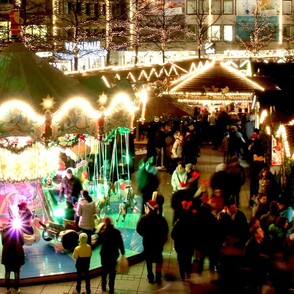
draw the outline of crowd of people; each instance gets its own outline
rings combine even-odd
[[[139,168],[136,175],[137,187],[142,196],[142,214],[136,225],[136,232],[142,236],[142,241],[147,270],[148,283],[162,284],[163,250],[170,233],[177,256],[180,280],[189,281],[193,272],[201,276],[204,270],[205,259],[209,259],[209,271],[213,274],[218,273],[217,285],[222,293],[260,293],[265,285],[280,294],[286,293],[294,281],[294,244],[293,211],[291,199],[282,193],[274,176],[265,162],[265,150],[259,138],[259,130],[254,127],[252,114],[240,112],[233,116],[223,109],[215,109],[210,113],[205,110],[197,114],[197,119],[177,128],[170,124],[162,124],[157,120],[151,124],[148,132],[147,155],[139,164]],[[92,252],[91,239],[95,226],[94,219],[99,210],[87,190],[83,190],[69,168],[61,185],[59,200],[66,196],[66,218],[76,221],[79,231],[79,245],[74,249],[73,257],[76,261],[77,277],[76,291],[80,294],[82,279],[85,278],[87,294],[91,293],[89,271]],[[117,259],[126,252],[120,231],[114,227],[111,218],[105,217],[98,233],[97,245],[101,246],[102,282],[102,289],[105,293],[108,283],[109,293],[114,293]],[[24,264],[23,241],[22,231],[12,230],[11,222],[2,233],[2,241],[3,245],[2,262],[5,266],[7,294],[11,292],[10,273],[15,272],[15,289],[19,292],[19,269]],[[203,142],[211,143],[212,149],[218,150],[222,147],[224,162],[217,166],[209,181],[199,184],[201,174],[197,168],[197,160],[201,153],[200,147]],[[170,205],[175,213],[170,227],[164,215],[163,203],[167,204],[165,198],[158,190],[160,183],[158,173],[164,166],[170,175],[172,190]],[[241,158],[249,162],[250,194],[251,217],[247,217],[240,207],[240,191],[246,180],[246,171],[240,163]],[[19,213],[28,220],[32,215],[25,205],[20,204]],[[13,261],[11,250],[17,251],[19,255],[15,263],[7,262],[8,258]],[[30,228],[27,224],[26,233],[30,232]]]
[[[240,111],[234,115],[222,109],[211,112],[200,112],[197,120],[174,129],[168,124],[152,123],[148,135],[151,144],[147,144],[147,156],[155,157],[154,164],[158,170],[162,170],[162,163],[171,176],[172,194],[171,203],[174,213],[171,230],[171,236],[174,241],[174,247],[177,253],[180,277],[184,280],[191,278],[192,271],[202,275],[205,257],[209,259],[209,271],[219,273],[219,288],[227,293],[261,293],[263,287],[268,287],[278,293],[287,293],[294,280],[294,249],[293,245],[294,239],[292,199],[288,195],[284,195],[275,177],[271,172],[265,158],[266,148],[260,138],[260,131],[255,127],[253,114]],[[198,187],[198,181],[193,181],[196,185],[189,183],[186,167],[197,167],[197,159],[200,155],[200,146],[203,142],[211,144],[213,149],[222,151],[224,155],[224,162],[218,165],[209,182]],[[246,171],[240,163],[241,158],[249,164],[250,197],[248,205],[252,208],[251,215],[249,219],[240,208],[240,194],[241,188],[246,182]],[[149,197],[146,201],[151,200],[151,191]],[[193,170],[199,176],[199,171]]]

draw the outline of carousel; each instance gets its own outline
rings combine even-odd
[[[140,237],[136,234],[135,227],[141,211],[141,197],[134,194],[131,179],[134,166],[133,125],[136,113],[140,108],[140,104],[122,92],[113,97],[99,96],[93,91],[83,87],[78,81],[65,75],[24,47],[21,43],[15,42],[0,53],[0,69],[1,73],[0,84],[0,187],[1,191],[0,218],[2,227],[7,221],[8,217],[17,217],[20,203],[26,203],[33,216],[32,223],[33,235],[24,235],[25,241],[26,262],[23,267],[21,277],[24,283],[35,283],[40,277],[44,281],[67,279],[75,274],[76,270],[71,256],[72,250],[78,242],[79,231],[74,222],[66,219],[64,215],[66,200],[59,198],[61,182],[67,169],[71,169],[73,174],[81,182],[83,189],[87,190],[99,208],[96,221],[97,230],[104,215],[111,216],[124,237],[127,257],[134,257],[142,252]],[[92,244],[94,249],[91,261],[91,270],[96,271],[101,265],[93,234]],[[4,267],[0,272],[0,277],[4,279]]]

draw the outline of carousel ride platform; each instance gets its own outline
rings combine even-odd
[[[23,285],[46,283],[71,280],[76,278],[76,274],[75,261],[72,257],[72,250],[66,250],[57,237],[47,242],[42,236],[42,226],[37,226],[41,236],[38,242],[28,245],[24,245],[25,257],[25,263],[21,270],[21,280]],[[125,254],[131,264],[138,262],[142,260],[142,238],[136,233],[136,224],[141,215],[142,205],[142,200],[141,196],[134,195],[134,205],[128,211],[124,220],[121,215],[118,221],[117,219],[119,214],[119,205],[121,201],[116,195],[112,195],[108,206],[103,209],[100,214],[100,218],[106,215],[112,218],[115,227],[119,229],[122,235],[125,247]],[[56,193],[51,193],[53,201],[50,202],[52,206],[46,204],[42,199],[45,193],[39,189],[39,193],[32,193],[32,190],[38,190],[37,184],[28,182],[28,183],[4,185],[6,187],[0,187],[2,196],[0,200],[2,201],[0,208],[1,220],[5,219],[5,206],[14,201],[19,201],[18,197],[23,196],[27,202],[29,199],[25,196],[34,195],[30,204],[35,206],[34,212],[41,220],[41,215],[45,209],[56,209],[56,204],[63,209],[65,201],[61,202],[55,201],[54,197],[57,197]],[[92,276],[98,275],[101,271],[100,248],[94,246],[91,260],[90,271]],[[4,266],[0,266],[0,284],[4,286],[4,277],[5,271]],[[2,245],[0,245],[0,252],[2,252]]]

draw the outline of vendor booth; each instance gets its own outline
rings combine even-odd
[[[162,95],[169,98],[171,102],[191,115],[194,115],[195,108],[205,108],[210,112],[214,109],[219,109],[223,107],[230,110],[235,110],[241,108],[244,113],[244,109],[257,111],[258,94],[270,88],[274,87],[267,78],[255,77],[249,77],[239,70],[232,66],[228,65],[224,62],[219,60],[208,60],[202,63],[201,61],[197,66],[192,67],[188,73],[171,82],[167,91],[163,92]]]

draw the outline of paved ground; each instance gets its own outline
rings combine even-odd
[[[128,275],[117,275],[115,289],[115,293],[120,294],[130,294],[137,293],[141,294],[148,293],[175,293],[179,294],[192,293],[211,293],[215,292],[215,286],[209,282],[217,276],[211,276],[207,268],[207,263],[202,277],[194,276],[191,284],[184,283],[179,280],[178,266],[177,264],[176,253],[173,248],[173,243],[170,238],[164,249],[164,269],[163,267],[164,279],[161,286],[148,284],[146,267],[144,262],[139,262],[131,266],[130,271]],[[201,176],[200,180],[209,180],[211,175],[214,171],[216,165],[222,162],[223,158],[221,152],[212,150],[210,146],[204,146],[201,150],[201,155],[198,161],[198,168],[201,172]],[[29,294],[54,294],[75,293],[75,281],[64,282],[22,287],[20,293]],[[160,170],[160,185],[159,192],[165,196],[164,213],[170,225],[172,220],[173,212],[170,206],[171,189],[170,180],[170,174]],[[249,192],[249,184],[247,181],[241,191],[241,209],[250,217],[250,209],[248,208]],[[91,288],[92,294],[102,293],[100,275],[91,279]],[[6,293],[5,288],[1,287],[0,293]],[[243,167],[247,167],[246,163],[242,162]]]

